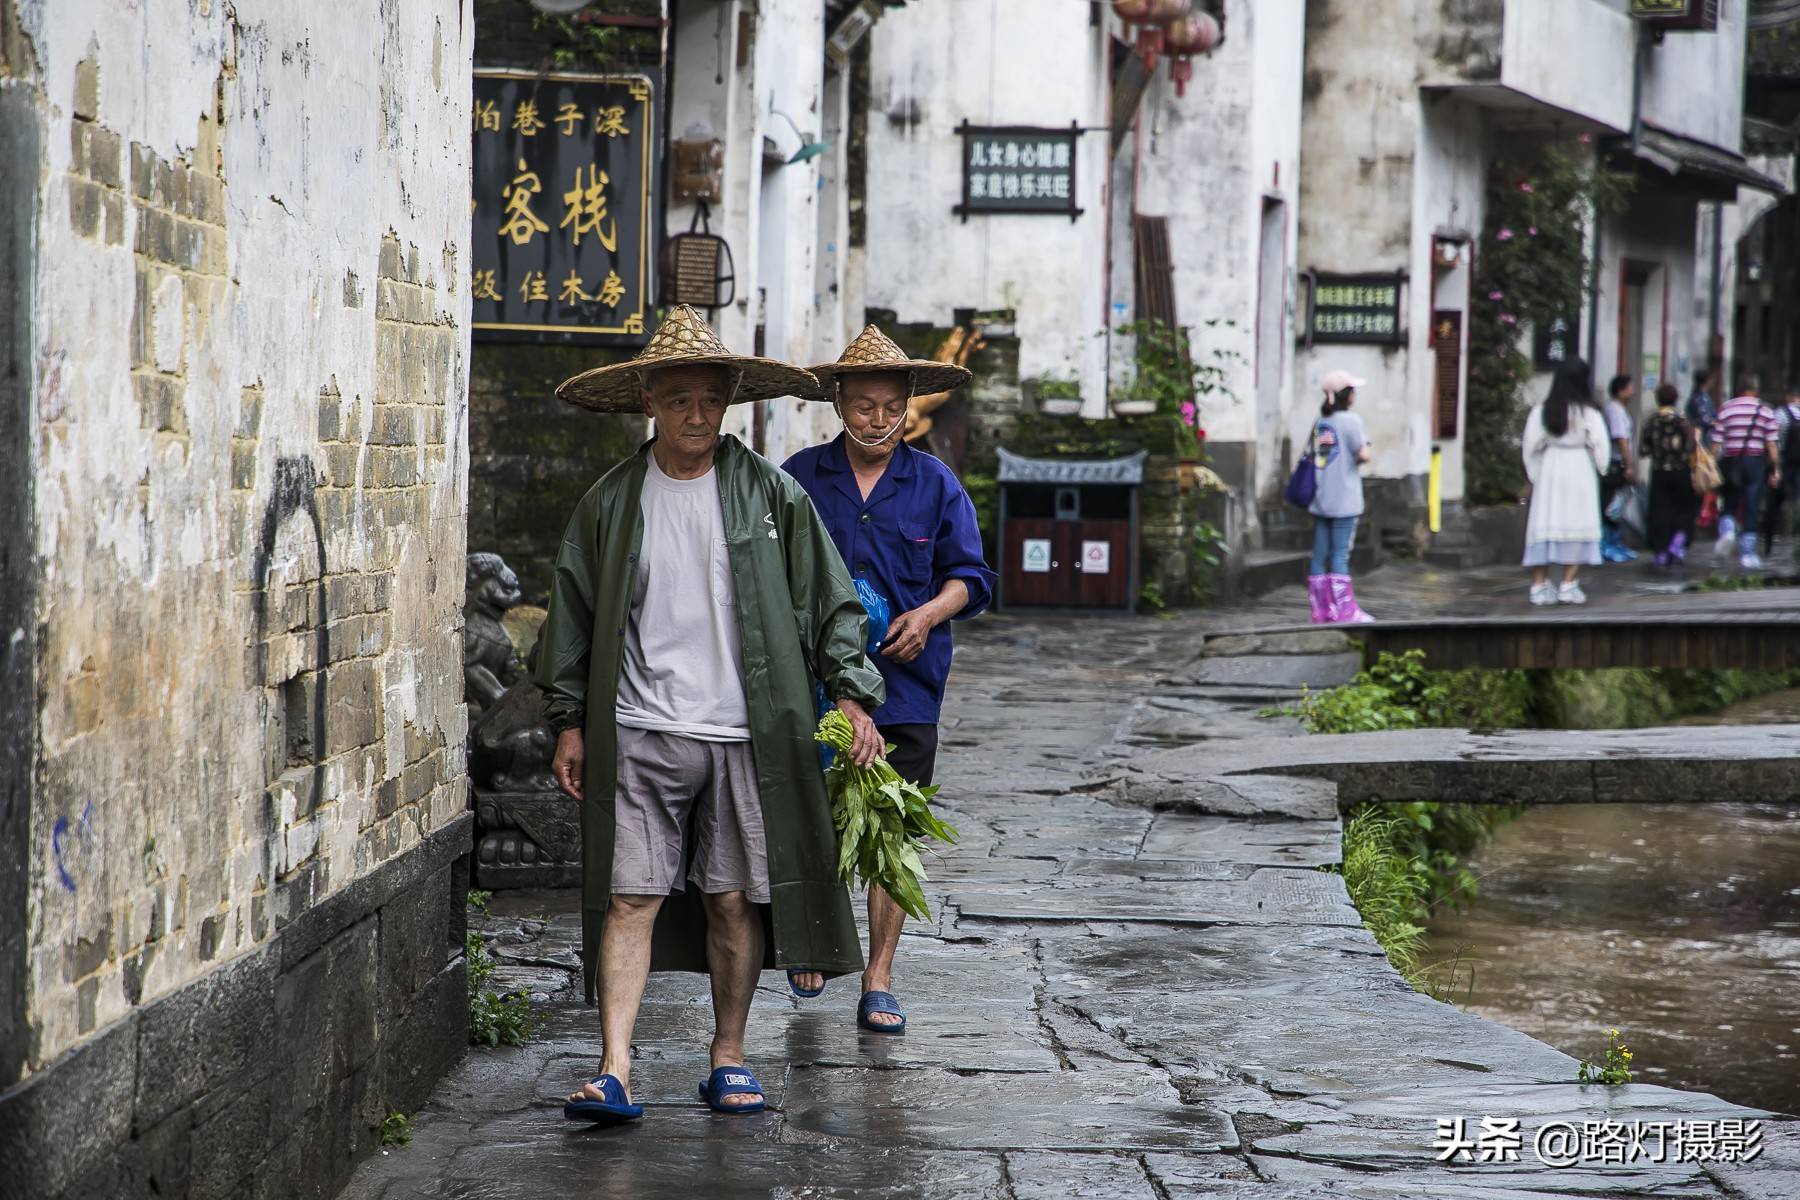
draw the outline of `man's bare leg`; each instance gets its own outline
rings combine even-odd
[[[664,897],[659,895],[615,895],[611,897],[601,943],[598,979],[603,1045],[599,1073],[616,1077],[630,1097],[631,1042],[650,968],[653,926]],[[588,1099],[602,1101],[606,1099],[591,1082],[569,1097],[569,1101]]]
[[[711,1047],[712,1068],[745,1065],[744,1055],[747,1020],[762,966],[764,950],[764,932],[760,917],[743,891],[703,895],[708,918],[707,952],[715,1019],[715,1032]],[[757,1092],[725,1097],[722,1102],[729,1107],[759,1103],[765,1098]]]
[[[863,976],[863,992],[892,990],[891,979],[893,963],[906,914],[884,889],[878,886],[870,886],[867,904],[870,949],[868,963]],[[867,1017],[871,1024],[890,1026],[899,1025],[904,1018],[891,1013],[875,1012]]]

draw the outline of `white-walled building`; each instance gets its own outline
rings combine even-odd
[[[854,6],[817,0],[687,0],[678,7],[670,32],[670,138],[719,139],[724,149],[722,199],[709,207],[710,228],[730,244],[736,275],[736,298],[711,316],[727,346],[801,364],[833,360],[861,327],[863,304],[847,282],[848,67],[827,56],[825,38]],[[829,435],[837,427],[828,408],[787,401],[735,408],[726,426],[776,461]],[[686,233],[694,221],[696,205],[671,194],[666,214],[666,234]],[[818,145],[824,151],[793,162],[798,151]]]
[[[1524,157],[1532,143],[1587,134],[1595,148],[1633,167],[1636,183],[1626,213],[1598,221],[1596,294],[1579,319],[1573,350],[1589,358],[1598,385],[1617,372],[1636,377],[1643,409],[1655,384],[1666,379],[1687,388],[1695,371],[1725,350],[1713,344],[1712,282],[1696,274],[1697,219],[1701,204],[1730,206],[1762,179],[1741,154],[1745,20],[1742,5],[1724,5],[1716,32],[1669,32],[1659,39],[1628,15],[1628,0],[1492,0],[1448,7],[1433,0],[1389,0],[1353,8],[1314,0],[1308,6],[1299,260],[1303,273],[1403,277],[1401,330],[1393,344],[1302,346],[1286,431],[1297,444],[1317,410],[1316,379],[1337,366],[1369,379],[1358,406],[1376,447],[1372,507],[1381,523],[1420,534],[1433,449],[1441,450],[1441,495],[1452,514],[1464,497],[1471,264],[1483,228],[1490,163]]]
[[[899,321],[948,325],[956,309],[1013,310],[1021,379],[1050,378],[1079,384],[1082,417],[1108,416],[1110,393],[1129,383],[1132,345],[1110,331],[1139,318],[1160,317],[1189,328],[1197,357],[1225,350],[1227,392],[1204,398],[1201,414],[1216,467],[1239,494],[1249,497],[1281,471],[1280,446],[1292,358],[1292,288],[1299,172],[1303,0],[1236,0],[1198,7],[1220,14],[1225,40],[1212,55],[1196,58],[1183,96],[1160,65],[1142,89],[1135,87],[1125,31],[1108,5],[1012,0],[913,3],[889,13],[871,35],[867,141],[868,248],[865,292],[868,306],[894,311]],[[965,124],[1050,132],[1075,130],[1070,213],[963,213]]]

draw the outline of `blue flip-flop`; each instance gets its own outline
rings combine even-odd
[[[699,1097],[713,1112],[734,1115],[750,1114],[765,1110],[766,1102],[761,1100],[751,1104],[727,1105],[722,1102],[726,1097],[753,1094],[764,1095],[761,1085],[747,1067],[727,1065],[714,1069],[710,1077],[698,1087]]]
[[[864,1029],[881,1034],[899,1034],[905,1032],[906,1020],[904,1012],[897,1000],[891,993],[884,991],[870,991],[863,994],[858,1009],[858,1025]],[[869,1018],[874,1013],[891,1014],[900,1018],[899,1023],[889,1025],[872,1022]]]
[[[797,984],[796,976],[803,973],[811,973],[804,970],[789,969],[786,974],[792,993],[801,998],[814,998],[822,994],[824,990],[824,985],[812,990],[803,989]]]
[[[599,1101],[588,1098],[565,1103],[563,1111],[566,1119],[589,1121],[597,1125],[617,1124],[639,1119],[643,1116],[643,1106],[630,1103],[623,1085],[616,1077],[603,1073],[589,1082],[597,1086],[606,1100]]]

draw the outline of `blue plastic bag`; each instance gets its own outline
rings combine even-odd
[[[866,652],[873,658],[886,638],[891,616],[890,603],[865,580],[857,579],[854,583],[858,596],[864,607],[867,619]],[[832,706],[821,684],[815,683],[816,716],[822,718]],[[828,768],[836,752],[822,743],[819,747],[821,770]]]

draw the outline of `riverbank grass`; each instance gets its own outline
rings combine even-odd
[[[1352,733],[1421,728],[1604,729],[1637,728],[1717,711],[1739,701],[1800,685],[1800,671],[1693,670],[1689,671],[1628,669],[1537,671],[1471,669],[1451,672],[1431,669],[1419,650],[1382,654],[1347,685],[1317,692],[1305,691],[1297,705],[1263,711],[1265,716],[1294,716],[1312,733]],[[1442,999],[1471,983],[1475,965],[1458,954],[1427,963],[1427,933],[1431,912],[1441,904],[1460,905],[1474,898],[1479,883],[1465,861],[1493,830],[1520,811],[1510,806],[1424,802],[1362,805],[1346,814],[1342,871],[1350,897],[1390,961],[1415,989]],[[1594,1068],[1597,1082],[1621,1066],[1609,1048],[1607,1062]]]

